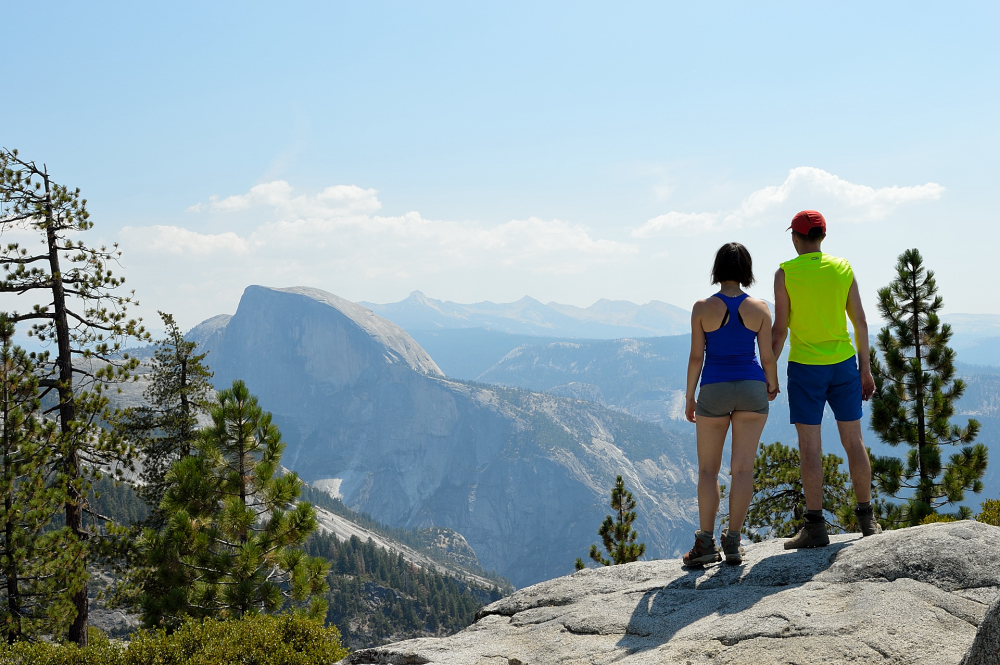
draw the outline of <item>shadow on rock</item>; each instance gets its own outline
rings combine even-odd
[[[656,648],[701,619],[713,615],[737,615],[752,607],[767,596],[805,584],[830,567],[842,550],[850,546],[853,542],[840,542],[822,548],[793,551],[740,566],[732,566],[722,563],[703,569],[693,569],[663,587],[646,591],[638,601],[618,645],[633,654]],[[787,627],[787,621],[776,616],[774,621],[760,622],[730,639],[723,638],[722,643],[728,646],[744,639],[765,636],[780,636]]]

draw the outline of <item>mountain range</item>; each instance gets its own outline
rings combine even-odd
[[[414,336],[440,360],[440,368],[449,376],[492,384],[510,386],[591,401],[657,424],[680,435],[690,435],[695,427],[683,420],[683,404],[690,339],[688,335],[653,338],[602,340],[508,336],[505,345],[500,333],[472,329],[435,332],[415,331]],[[978,439],[994,450],[1000,451],[1000,368],[957,363],[957,374],[967,382],[966,394],[956,403],[955,424],[963,424],[967,418],[977,418],[983,426]],[[794,443],[798,437],[789,420],[787,394],[783,392],[770,404],[770,413],[761,441]],[[982,499],[1000,496],[1000,459],[993,459],[984,479],[985,489],[982,495],[968,495],[965,504],[977,510]],[[877,455],[906,456],[906,449],[885,444],[869,428],[870,404],[862,405],[866,444]],[[842,456],[837,428],[829,409],[823,423],[824,450]],[[780,359],[778,374],[784,384],[786,360]],[[966,358],[968,354],[959,350],[958,358]]]
[[[509,333],[558,337],[612,338],[631,336],[647,337],[679,334],[688,331],[690,314],[687,310],[655,300],[641,306],[627,301],[600,300],[587,308],[583,308],[551,302],[546,304],[527,296],[513,303],[482,302],[471,304],[462,304],[428,298],[419,291],[415,291],[407,298],[397,303],[381,304],[364,302],[360,304],[408,331],[477,328]]]
[[[235,315],[212,317],[187,334],[207,350],[218,388],[242,377],[282,429],[286,442],[285,464],[350,507],[390,525],[409,528],[446,527],[462,535],[485,568],[492,569],[521,586],[564,573],[574,558],[586,551],[606,510],[607,494],[615,475],[623,474],[638,503],[638,527],[650,557],[677,555],[686,544],[695,521],[695,468],[693,426],[682,420],[684,380],[689,342],[687,335],[586,339],[575,336],[592,325],[617,330],[623,321],[582,321],[529,298],[509,305],[464,306],[427,299],[417,292],[401,303],[376,307],[414,327],[410,331],[366,307],[305,286],[282,289],[248,286]],[[1000,444],[997,396],[1000,392],[1000,371],[989,367],[961,365],[971,384],[958,412],[984,421],[981,441]],[[784,395],[775,400],[763,441],[795,441]],[[828,417],[824,433],[828,451],[837,452],[835,423]],[[986,496],[999,493],[1000,472],[989,469]],[[865,439],[878,455],[891,451],[869,432]],[[979,321],[971,334],[992,334],[991,321]],[[540,336],[538,330],[562,330],[565,337]],[[636,322],[639,305],[621,306]]]
[[[400,326],[424,345],[431,332],[439,333],[438,339],[461,344],[466,340],[460,335],[447,335],[451,330],[480,329],[494,333],[508,333],[513,335],[579,339],[643,338],[687,334],[690,329],[690,310],[667,303],[654,300],[642,306],[628,301],[602,299],[585,308],[550,302],[546,304],[527,296],[513,303],[484,302],[463,304],[429,298],[419,291],[414,291],[409,297],[396,303],[380,304],[365,302],[358,303]],[[956,313],[942,315],[943,321],[953,326],[952,346],[959,352],[963,362],[976,365],[1000,365],[1000,315]],[[483,335],[476,338],[477,345],[496,343],[500,338]],[[871,311],[872,335],[877,333],[876,313]],[[431,353],[436,360],[442,361],[437,354]]]
[[[217,388],[241,378],[274,416],[287,445],[282,462],[307,481],[325,487],[352,509],[362,511],[389,525],[408,528],[447,527],[461,533],[482,564],[520,587],[570,571],[575,557],[585,556],[607,511],[608,496],[616,475],[622,475],[637,501],[639,531],[651,557],[676,556],[687,544],[695,524],[696,459],[693,438],[601,405],[542,392],[484,385],[447,378],[428,353],[398,326],[363,307],[316,289],[247,287],[235,316],[213,318],[188,333],[207,350]]]

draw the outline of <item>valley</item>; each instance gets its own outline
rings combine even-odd
[[[208,351],[217,387],[242,377],[276,418],[288,444],[284,464],[350,507],[400,529],[443,527],[462,535],[484,569],[495,570],[519,587],[567,572],[572,559],[585,553],[606,510],[606,494],[616,474],[621,473],[638,501],[638,528],[650,559],[678,555],[695,525],[695,485],[694,428],[682,418],[688,335],[603,339],[555,337],[470,326],[497,311],[482,304],[476,316],[417,294],[382,311],[412,326],[428,325],[428,312],[438,312],[437,328],[407,330],[370,310],[316,289],[248,287],[235,315],[211,318],[188,333]],[[984,425],[980,440],[992,446],[997,442],[996,402],[1000,389],[1000,372],[988,366],[960,365],[970,389],[959,405],[960,415],[978,417]],[[762,441],[795,443],[794,427],[789,424],[784,393],[774,402]],[[1000,491],[1000,472],[988,470],[983,495],[966,500],[969,506]],[[838,452],[836,424],[828,417],[823,428],[828,452]],[[899,454],[868,432],[866,441],[876,454]],[[527,318],[522,306],[511,321]]]

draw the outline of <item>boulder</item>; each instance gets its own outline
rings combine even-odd
[[[957,665],[970,646],[992,602],[993,631],[997,622],[996,600],[1000,590],[1000,528],[969,521],[933,524],[889,532],[862,540],[857,534],[833,536],[829,547],[785,552],[780,539],[749,545],[743,566],[720,564],[688,571],[679,560],[649,561],[584,571],[531,586],[482,609],[475,624],[451,637],[412,640],[352,653],[341,665],[408,663],[452,665],[535,665],[601,663],[761,664],[858,663]],[[996,663],[996,631],[977,641],[990,655],[967,663]]]
[[[995,665],[1000,662],[1000,596],[993,603],[987,612],[986,616],[981,623],[972,644],[960,665]]]

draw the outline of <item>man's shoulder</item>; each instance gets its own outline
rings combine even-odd
[[[852,270],[850,262],[845,258],[824,253],[822,256],[824,263],[834,266],[844,272],[849,272]]]

